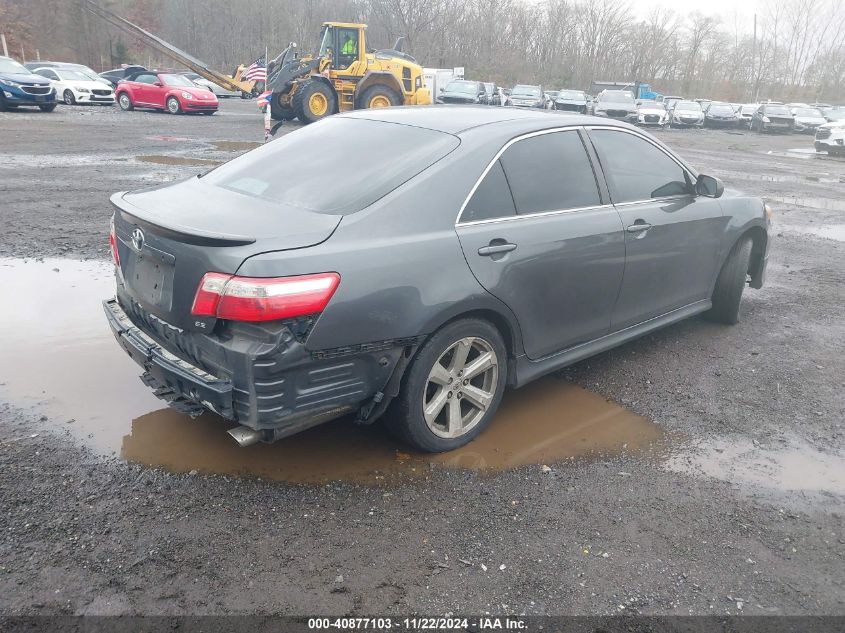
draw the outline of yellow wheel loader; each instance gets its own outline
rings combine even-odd
[[[296,51],[296,43],[292,43],[275,59],[269,63],[266,89],[273,91],[270,102],[272,119],[283,120],[297,118],[304,123],[310,123],[338,112],[362,108],[371,108],[404,105],[425,105],[431,103],[431,95],[423,83],[423,69],[411,56],[401,51],[403,38],[399,38],[394,48],[366,52],[366,24],[327,22],[321,27],[321,45],[317,55],[299,57]]]

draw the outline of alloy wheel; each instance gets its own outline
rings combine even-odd
[[[442,438],[456,438],[468,433],[482,420],[495,396],[499,376],[497,356],[490,342],[478,337],[464,337],[454,343],[440,356],[431,369],[426,381],[422,406],[424,419],[431,432]]]

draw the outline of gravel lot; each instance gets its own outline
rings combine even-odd
[[[17,367],[0,362],[0,614],[408,614],[480,613],[551,614],[845,614],[845,353],[845,322],[842,318],[845,277],[845,160],[813,155],[810,136],[763,136],[746,132],[667,130],[657,134],[701,170],[724,179],[726,185],[767,198],[777,213],[767,286],[745,294],[743,321],[729,328],[695,318],[571,367],[558,377],[613,400],[656,423],[664,437],[653,450],[619,450],[497,472],[432,467],[424,474],[374,482],[343,480],[320,484],[297,484],[228,475],[176,473],[131,463],[99,449],[94,439],[68,432],[60,396],[47,391],[44,405],[19,398],[11,386]],[[11,258],[107,259],[108,195],[195,173],[238,154],[263,137],[255,103],[229,99],[214,118],[61,106],[53,113],[0,113],[0,219],[0,255]],[[96,404],[115,395],[92,381],[80,396]],[[336,459],[315,445],[314,460]],[[90,368],[81,361],[71,372],[84,377]],[[48,318],[62,320],[60,304]]]

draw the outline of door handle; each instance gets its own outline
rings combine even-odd
[[[518,245],[511,243],[499,243],[493,244],[478,249],[478,254],[481,256],[491,256],[510,252],[516,249]]]
[[[643,221],[639,220],[633,224],[628,226],[626,230],[630,233],[640,233],[649,230],[652,226],[652,225]]]

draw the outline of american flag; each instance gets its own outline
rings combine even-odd
[[[259,108],[260,108],[270,105],[270,100],[272,96],[272,91],[265,91],[258,97],[256,102]]]
[[[243,71],[242,78],[248,81],[252,80],[257,81],[266,82],[266,62],[264,56],[262,56],[257,59],[248,67]]]

